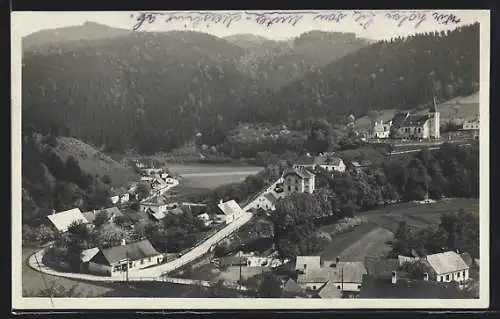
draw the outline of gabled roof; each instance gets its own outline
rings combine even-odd
[[[325,164],[337,166],[342,162],[342,159],[338,157],[334,157],[329,159],[325,162]]]
[[[464,261],[469,267],[473,264],[473,260],[469,253],[465,252],[466,253],[461,253],[460,255],[461,257]]]
[[[157,212],[151,209],[148,209],[147,211],[149,215],[153,217],[155,219],[159,221],[160,220],[164,219],[167,216],[162,212]]]
[[[424,114],[426,115],[411,115],[406,118],[401,124],[400,126],[402,127],[409,126],[420,126],[424,124],[430,118],[428,114]]]
[[[164,196],[159,196],[159,195],[152,197],[145,201],[141,202],[142,205],[155,206],[165,205],[168,204],[168,201]]]
[[[304,274],[299,274],[297,280],[298,283],[303,283],[324,282],[331,281],[334,283],[340,282],[349,283],[361,283],[363,279],[363,276],[368,274],[363,262],[338,262],[335,267],[329,266],[334,263],[325,261],[324,267],[311,269],[307,268]]]
[[[108,218],[120,216],[123,216],[122,212],[116,207],[112,207],[100,210],[96,210],[85,212],[84,211],[83,215],[88,222],[92,224],[95,219],[95,216],[100,212],[104,212],[107,214]]]
[[[393,299],[456,299],[465,298],[463,292],[458,289],[455,283],[448,283],[432,281],[400,279],[394,284],[391,283],[391,278],[375,278],[371,277],[366,277],[361,288],[359,298],[380,299],[386,298]]]
[[[320,268],[321,266],[321,257],[319,256],[297,256],[296,259],[296,269],[303,269],[303,265],[307,265],[307,270],[311,269]]]
[[[306,169],[288,169],[284,172],[283,177],[292,174],[299,176],[301,179],[305,179],[313,177],[314,175],[313,173]]]
[[[93,248],[87,249],[83,251],[82,252],[80,256],[81,256],[81,261],[83,262],[87,262],[91,260],[99,251],[99,248],[95,247]]]
[[[223,214],[228,215],[240,214],[243,213],[243,210],[235,200],[231,200],[226,202],[220,203],[219,202],[218,207]]]
[[[267,200],[273,204],[275,204],[278,199],[274,194],[273,192],[269,192],[264,195],[264,196]]]
[[[409,115],[409,113],[407,112],[401,112],[403,113],[399,113],[395,114],[395,115],[392,120],[392,125],[396,127],[397,127],[401,126],[402,122],[406,120],[406,119]]]
[[[283,288],[284,293],[285,292],[292,293],[298,293],[302,291],[301,287],[296,283],[296,281],[291,278],[289,278],[287,282],[285,284]]]
[[[51,222],[59,231],[63,232],[67,231],[68,227],[74,222],[78,222],[86,223],[88,222],[82,213],[79,208],[74,208],[69,210],[53,214],[47,216]]]
[[[102,250],[102,253],[106,260],[111,264],[113,264],[119,261],[127,258],[131,260],[139,260],[145,258],[161,255],[160,254],[147,239],[140,241],[124,245],[117,246]]]
[[[331,281],[328,281],[321,289],[318,294],[319,297],[323,299],[328,299],[341,298],[342,294],[341,289],[339,289],[335,283]]]
[[[449,273],[464,270],[470,268],[465,262],[460,255],[452,251],[447,251],[449,252],[440,253],[427,256],[427,260],[430,265],[433,269],[437,275]]]

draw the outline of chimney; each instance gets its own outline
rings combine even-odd
[[[96,210],[94,208],[92,211],[94,215],[96,214]]]
[[[335,259],[336,264],[338,264],[340,260],[340,257],[336,257],[336,261]]]
[[[219,202],[219,204],[222,204],[223,203],[223,199],[220,199]]]
[[[56,214],[56,210],[54,209],[52,209],[52,215],[55,215]]]
[[[124,246],[126,245],[126,240],[124,239],[121,240],[121,245]]]
[[[423,278],[424,281],[428,281],[429,280],[429,276],[427,272],[426,272],[422,275],[424,275]]]
[[[396,271],[392,271],[392,274],[391,281],[393,285],[397,283],[397,273]]]

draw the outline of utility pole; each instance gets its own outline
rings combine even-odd
[[[126,281],[128,285],[129,277],[129,264],[128,251],[126,251]]]
[[[343,290],[344,292],[343,285],[344,281],[343,272],[343,265],[341,268],[341,293],[343,296]]]
[[[241,253],[241,249],[239,252],[239,290],[243,289],[242,288],[242,270]]]

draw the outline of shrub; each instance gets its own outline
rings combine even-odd
[[[357,226],[367,223],[367,219],[364,217],[348,217],[340,219],[337,223],[336,223],[334,227],[329,233],[331,235],[339,234]]]

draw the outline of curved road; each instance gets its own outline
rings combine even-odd
[[[240,217],[188,252],[179,258],[163,264],[149,268],[131,271],[128,273],[128,280],[137,281],[148,279],[160,280],[160,277],[166,277],[167,273],[177,269],[200,257],[209,251],[211,247],[230,235],[237,230],[251,219],[252,214],[247,212],[243,212]],[[125,281],[124,275],[109,277],[78,273],[73,273],[59,272],[43,264],[42,260],[45,248],[32,255],[28,261],[29,266],[34,269],[41,272],[56,276],[94,281]],[[164,278],[165,281],[171,281],[177,279],[171,278]]]

